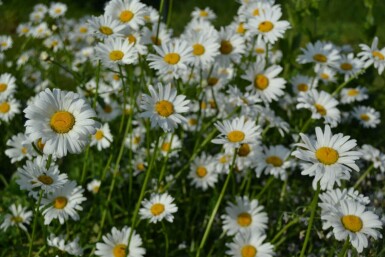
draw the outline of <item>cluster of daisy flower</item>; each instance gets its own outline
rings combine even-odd
[[[194,8],[192,18],[178,37],[163,21],[163,13],[137,0],[110,0],[101,15],[84,17],[78,20],[66,19],[67,7],[64,3],[38,4],[34,6],[28,22],[17,25],[17,35],[25,41],[16,60],[5,52],[13,46],[11,36],[0,36],[0,65],[7,63],[0,75],[0,126],[8,128],[5,153],[14,165],[9,178],[28,193],[30,205],[11,204],[0,226],[5,231],[13,225],[27,232],[30,242],[29,257],[37,246],[50,247],[49,254],[59,252],[77,256],[94,255],[108,257],[159,255],[159,230],[164,233],[166,254],[171,244],[181,244],[173,256],[209,253],[207,240],[212,240],[211,253],[218,248],[210,233],[218,232],[218,242],[225,245],[218,255],[252,257],[297,254],[299,246],[287,251],[280,244],[296,238],[286,230],[304,217],[298,213],[292,215],[297,220],[280,219],[287,202],[296,206],[308,204],[301,202],[312,188],[317,192],[310,208],[314,211],[320,206],[324,231],[332,228],[335,239],[348,242],[360,253],[369,247],[370,238],[379,239],[382,225],[379,215],[369,205],[372,201],[355,189],[375,169],[385,173],[385,156],[379,145],[362,144],[341,133],[333,134],[332,130],[343,130],[343,126],[359,131],[375,131],[381,123],[381,113],[368,105],[371,97],[366,80],[358,81],[372,65],[381,75],[385,67],[385,48],[379,48],[379,39],[375,37],[371,46],[360,44],[361,52],[355,53],[350,45],[339,46],[325,41],[309,42],[301,51],[292,65],[279,48],[287,30],[296,28],[283,18],[283,8],[273,0],[239,0],[240,5],[231,24],[216,29],[212,23],[218,16],[209,8]],[[308,222],[309,228],[301,253],[303,257],[312,223]],[[366,169],[354,189],[357,173]],[[37,234],[45,241],[33,243]],[[307,134],[310,128],[315,128],[315,136]],[[283,188],[279,194],[271,193],[279,187]],[[311,185],[304,176],[314,177]],[[292,191],[300,183],[300,192]],[[84,231],[84,226],[90,226],[90,230]],[[297,195],[304,191],[304,198]]]

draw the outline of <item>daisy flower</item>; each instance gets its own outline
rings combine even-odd
[[[125,25],[114,19],[110,16],[106,15],[102,15],[98,17],[92,16],[90,20],[88,20],[89,25],[91,30],[97,37],[102,39],[110,37],[121,37],[124,35],[120,32],[125,28]]]
[[[12,138],[7,140],[6,144],[11,147],[6,150],[5,149],[5,154],[11,159],[11,163],[16,163],[14,162],[20,161],[25,158],[30,159],[31,159],[34,150],[31,144],[23,133],[19,133],[16,135],[12,136]]]
[[[370,145],[366,144],[361,147],[361,151],[363,154],[363,159],[365,159],[365,160],[373,163],[373,167],[376,169],[379,169],[383,174],[385,171],[385,154],[376,148]]]
[[[342,89],[341,94],[340,92],[341,97],[340,101],[344,104],[351,103],[357,101],[362,101],[369,98],[367,93],[368,91],[366,88],[359,86],[355,88],[346,88]]]
[[[144,41],[141,32],[135,31],[131,29],[127,29],[127,27],[123,32],[125,40],[128,41],[129,44],[133,44],[134,47],[139,55],[145,55],[148,53],[148,49],[146,45],[144,45]]]
[[[177,95],[177,91],[174,89],[172,89],[170,83],[164,86],[160,83],[157,84],[158,93],[151,84],[148,89],[149,89],[150,95],[144,94],[143,93],[140,108],[145,111],[139,115],[144,118],[150,118],[151,122],[151,127],[160,126],[165,132],[170,131],[174,131],[178,123],[187,123],[187,119],[180,114],[187,112],[189,109],[188,105],[190,101],[184,99],[187,98],[183,95]]]
[[[232,157],[233,154],[229,154],[225,152],[226,153],[220,153],[213,159],[215,159],[214,163],[215,167],[215,171],[218,173],[227,174],[229,173],[232,159],[233,155]]]
[[[340,112],[336,106],[338,105],[338,101],[334,98],[328,93],[324,91],[317,92],[319,91],[313,89],[306,94],[300,95],[298,99],[297,109],[305,108],[310,110],[312,113],[311,119],[317,119],[324,118],[324,123],[329,124],[333,127],[337,126],[340,121],[341,117],[340,116]]]
[[[364,66],[362,61],[358,58],[354,58],[354,55],[355,54],[351,53],[347,55],[341,55],[341,59],[337,61],[339,62],[338,63],[336,67],[339,73],[343,74],[344,76],[344,80],[346,81],[350,78],[358,74]]]
[[[20,109],[20,104],[17,100],[10,97],[7,99],[0,99],[0,121],[8,122],[13,119],[14,116],[20,112],[19,107]]]
[[[226,246],[230,249],[226,251],[227,255],[234,257],[274,257],[274,246],[270,243],[263,243],[267,236],[259,232],[244,232],[242,233],[238,233],[233,239],[232,243],[226,243]]]
[[[29,191],[29,195],[31,195],[36,198],[38,195],[38,190],[43,190],[45,194],[51,193],[62,187],[67,183],[68,179],[67,174],[60,174],[60,172],[57,165],[51,165],[47,170],[46,166],[47,158],[39,156],[33,161],[27,161],[25,165],[17,169],[17,174],[19,178],[15,181],[19,185],[21,190],[25,190]]]
[[[324,66],[336,67],[338,61],[341,57],[340,58],[339,51],[332,45],[334,44],[318,41],[314,44],[310,43],[306,44],[306,48],[301,48],[302,54],[297,57],[297,62],[302,64],[309,63],[315,63],[317,68]]]
[[[115,68],[117,63],[119,65],[136,63],[138,56],[136,49],[132,46],[134,45],[129,43],[128,41],[121,38],[109,38],[102,42],[98,43],[95,49],[97,58],[98,58],[102,61],[104,65],[111,68]]]
[[[131,134],[128,135],[125,141],[125,146],[129,148],[133,151],[135,151],[143,144],[145,137],[146,130],[145,129],[143,126],[139,126],[139,127],[134,128]]]
[[[167,28],[165,24],[161,23],[160,22],[159,29],[158,31],[158,25],[157,23],[153,25],[151,31],[149,28],[145,27],[143,29],[143,43],[147,45],[151,44],[153,45],[160,46],[163,44],[167,44],[170,42],[171,38],[171,33]]]
[[[103,121],[107,122],[112,121],[120,115],[121,115],[122,112],[121,107],[117,102],[116,100],[112,100],[107,103],[106,101],[102,107],[99,103],[97,106],[97,109],[98,117]]]
[[[96,243],[96,248],[95,255],[105,257],[143,257],[146,252],[142,245],[142,239],[139,234],[136,233],[136,231],[133,231],[129,246],[127,246],[128,241],[131,231],[131,227],[124,226],[121,231],[114,227],[113,226],[111,233],[107,233],[107,235],[103,235],[102,240],[103,238],[103,243]]]
[[[260,125],[255,125],[255,121],[248,119],[246,120],[245,116],[241,116],[240,118],[236,118],[230,121],[226,120],[222,122],[216,122],[215,127],[219,130],[221,134],[217,138],[210,141],[215,144],[224,144],[225,149],[229,148],[231,149],[235,148],[239,148],[241,144],[250,143],[256,143],[260,135]]]
[[[316,79],[309,76],[306,76],[298,74],[292,78],[291,77],[290,83],[292,84],[294,93],[298,95],[298,94],[303,93],[309,92],[311,89],[315,89],[317,86],[317,81]]]
[[[143,200],[142,203],[143,208],[139,209],[139,213],[142,219],[150,219],[150,223],[156,223],[164,219],[172,223],[174,218],[173,213],[176,213],[178,209],[176,205],[173,202],[175,199],[165,192],[164,194],[153,194],[149,200]]]
[[[251,144],[243,143],[245,144],[241,144],[237,151],[236,166],[237,170],[245,170],[251,167],[255,167],[256,165],[257,156],[259,155],[261,150],[259,144],[257,143]],[[230,156],[230,161],[230,163],[232,159]],[[229,152],[230,155],[233,153]]]
[[[358,55],[364,63],[364,67],[368,67],[374,63],[374,67],[378,70],[379,75],[380,73],[381,75],[385,68],[385,47],[381,49],[378,48],[378,37],[375,37],[370,48],[368,45],[362,44],[358,45],[360,46],[362,51]]]
[[[259,204],[258,200],[254,199],[250,200],[247,196],[242,196],[244,197],[236,196],[236,203],[229,202],[225,210],[226,214],[222,215],[221,218],[223,220],[223,224],[222,228],[226,233],[229,236],[235,235],[239,232],[258,232],[263,233],[267,227],[268,218],[267,213],[263,211],[264,207]]]
[[[217,183],[218,179],[218,174],[215,169],[213,157],[207,155],[203,152],[201,156],[195,158],[193,162],[190,167],[190,171],[187,177],[191,179],[191,185],[195,186],[196,188],[200,188],[204,191],[205,191],[210,187],[214,187],[215,183]]]
[[[345,136],[341,133],[332,135],[330,127],[326,125],[323,133],[320,127],[316,127],[316,141],[312,141],[304,134],[300,133],[303,143],[297,143],[298,149],[291,154],[306,163],[305,168],[301,174],[304,175],[314,176],[313,183],[313,188],[317,188],[318,181],[320,181],[320,185],[322,190],[334,188],[333,187],[336,182],[340,186],[340,180],[346,180],[350,179],[350,174],[351,170],[359,171],[359,167],[354,163],[361,156],[360,152],[351,150],[356,146],[356,139],[349,140],[351,136]]]
[[[13,204],[9,207],[10,215],[9,213],[5,214],[3,222],[0,226],[0,230],[1,229],[5,231],[11,226],[16,226],[20,228],[25,231],[27,231],[26,225],[29,225],[30,222],[32,217],[32,211],[27,211],[27,207],[23,207],[22,205],[14,204]]]
[[[144,22],[144,17],[147,13],[144,5],[138,0],[123,0],[125,1],[117,0],[113,0],[108,2],[105,8],[105,15],[113,17],[114,19],[127,26],[128,24],[132,29],[137,30],[139,29],[139,26],[144,25],[145,21]]]
[[[163,140],[160,140],[157,147],[160,154],[159,158],[160,157],[167,157],[165,156],[171,157],[178,156],[178,151],[180,151],[182,146],[182,143],[179,138],[176,134],[168,133],[167,133],[164,138]],[[152,146],[151,144],[152,150],[153,152],[155,148],[156,147],[154,143]]]
[[[277,65],[273,65],[265,69],[265,60],[259,60],[252,66],[247,70],[245,75],[240,77],[252,83],[245,89],[251,92],[256,94],[267,103],[278,100],[278,96],[279,97],[283,95],[286,81],[282,78],[276,77],[282,70],[282,67]]]
[[[54,154],[59,158],[65,156],[67,152],[74,153],[80,153],[89,141],[90,136],[96,133],[96,128],[98,124],[93,118],[97,117],[94,111],[88,103],[76,93],[64,91],[57,89],[45,89],[45,91],[40,92],[28,106],[24,111],[27,120],[25,124],[26,128],[26,135],[30,141],[34,141],[40,139],[45,146],[43,150],[45,154]]]
[[[12,36],[0,35],[0,52],[3,51],[7,50],[11,48],[13,44],[13,41],[11,37]]]
[[[0,75],[0,99],[4,99],[10,96],[12,96],[16,89],[16,86],[15,81],[16,81],[15,77],[8,73],[4,73]]]
[[[277,178],[284,180],[287,178],[287,174],[286,170],[291,167],[291,163],[287,160],[290,154],[290,150],[285,147],[281,145],[276,145],[278,146],[263,147],[263,152],[258,155],[256,162],[257,166],[255,170],[257,177],[260,177],[264,170],[265,174],[270,174]]]
[[[249,30],[251,34],[256,35],[259,37],[263,38],[264,41],[273,44],[280,38],[283,38],[285,31],[291,27],[289,21],[279,20],[282,15],[280,8],[267,8],[262,12],[258,14],[260,15],[255,16],[249,20],[245,27]]]
[[[53,219],[58,219],[61,224],[65,224],[64,223],[70,216],[74,221],[79,220],[79,216],[77,212],[83,210],[80,204],[87,199],[83,195],[84,190],[81,186],[77,186],[75,181],[68,181],[62,188],[56,189],[53,193],[43,196],[41,203],[40,209],[44,211],[42,213],[44,216],[44,224],[46,225],[50,224]]]
[[[353,108],[352,113],[353,117],[359,121],[361,125],[365,128],[375,128],[380,122],[380,113],[374,109],[370,107],[366,106],[357,106]]]
[[[316,73],[316,77],[320,80],[326,85],[330,84],[331,83],[335,83],[337,80],[336,72],[335,69],[330,68],[326,66],[318,68],[315,69]]]
[[[31,25],[28,23],[20,23],[17,28],[16,31],[17,31],[17,35],[20,36],[29,36],[31,31]]]
[[[48,11],[49,15],[53,18],[57,18],[65,15],[65,13],[67,10],[67,5],[66,5],[62,3],[51,3],[51,5]]]
[[[201,9],[197,7],[195,7],[193,12],[191,14],[192,18],[195,19],[200,19],[208,21],[212,21],[216,19],[216,14],[208,7],[203,8],[205,9]]]
[[[67,243],[65,241],[64,235],[56,236],[55,235],[51,233],[49,237],[47,239],[47,244],[52,247],[54,247],[58,249],[63,252],[67,253],[70,255],[79,256],[83,256],[83,251],[82,247],[79,244],[79,237],[76,237],[74,240]]]
[[[220,46],[219,49],[219,54],[216,58],[221,66],[228,66],[231,62],[238,63],[246,50],[245,45],[245,39],[229,27],[221,27],[219,33],[219,37],[218,41]]]
[[[147,58],[149,62],[149,66],[153,69],[157,70],[160,75],[164,75],[168,73],[172,73],[173,77],[177,79],[181,76],[179,75],[181,71],[187,69],[187,64],[192,63],[194,59],[192,55],[191,50],[187,42],[183,40],[175,40],[172,42],[167,43],[160,46],[162,47],[154,46],[154,48],[157,54],[149,54]]]
[[[45,22],[41,22],[40,24],[33,28],[31,33],[34,38],[45,38],[51,35],[52,33],[48,26],[49,25]]]
[[[92,146],[96,145],[98,150],[99,151],[101,151],[103,149],[108,148],[111,144],[113,140],[113,137],[110,131],[110,129],[108,123],[106,123],[99,129],[98,129],[94,135],[92,135],[90,146]]]
[[[353,200],[342,200],[340,205],[336,210],[321,216],[321,219],[326,222],[331,224],[335,238],[339,241],[344,241],[348,238],[352,245],[360,254],[363,250],[363,249],[368,247],[368,237],[370,236],[375,239],[382,238],[381,233],[376,229],[381,229],[383,225],[379,217],[371,211],[366,210],[365,206]]]
[[[88,191],[94,193],[92,194],[97,194],[99,191],[101,183],[101,181],[96,179],[93,179],[92,181],[87,184],[87,189]]]

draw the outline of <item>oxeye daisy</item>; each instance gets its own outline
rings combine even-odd
[[[163,194],[152,194],[149,200],[143,200],[142,204],[143,208],[140,209],[139,213],[142,219],[150,219],[150,223],[156,223],[164,219],[172,223],[174,218],[173,213],[176,213],[178,209],[174,202],[173,204],[174,198],[166,193]]]
[[[129,43],[128,41],[121,38],[107,38],[104,42],[100,42],[95,49],[97,57],[102,60],[104,65],[111,68],[115,68],[117,64],[129,64],[136,63],[138,57],[136,49],[132,46],[134,45]]]
[[[90,146],[92,146],[96,145],[99,152],[100,151],[103,149],[107,148],[111,145],[112,141],[112,136],[108,123],[105,123],[102,127],[98,129],[94,135],[92,135]]]
[[[111,16],[116,20],[123,24],[131,27],[133,29],[138,31],[139,27],[145,23],[144,18],[146,13],[145,5],[138,0],[123,0],[125,1],[117,0],[109,1],[105,8],[105,15]]]
[[[101,120],[106,121],[112,121],[120,115],[121,115],[122,112],[121,107],[117,102],[118,101],[110,99],[112,100],[107,103],[106,101],[102,106],[98,104],[97,106],[97,110],[98,116]]]
[[[51,3],[51,5],[48,11],[49,15],[53,18],[57,18],[65,15],[65,13],[67,10],[67,5],[66,5],[62,3]]]
[[[374,109],[370,107],[366,106],[357,106],[352,110],[352,114],[354,118],[358,120],[363,127],[368,128],[375,128],[380,122],[380,113]]]
[[[262,37],[264,41],[273,44],[280,38],[283,38],[285,31],[291,27],[289,21],[279,20],[282,15],[280,8],[267,8],[258,15],[250,19],[246,25],[246,28],[254,35],[258,35],[258,37]]]
[[[12,204],[9,208],[10,213],[12,214],[6,213],[3,222],[0,226],[0,230],[1,229],[5,231],[11,226],[16,226],[20,228],[25,231],[27,231],[27,229],[25,225],[29,225],[30,222],[32,217],[32,211],[27,211],[27,207],[23,207],[22,205],[16,204]]]
[[[338,61],[341,57],[340,58],[339,51],[330,43],[323,42],[318,40],[315,44],[309,43],[305,46],[307,47],[300,50],[304,53],[298,56],[297,61],[302,64],[307,63],[315,63],[317,68],[324,66],[336,66]]]
[[[309,92],[311,89],[315,89],[317,86],[317,80],[314,78],[307,76],[301,75],[297,75],[290,79],[291,85],[292,83],[294,93],[298,94],[303,93]]]
[[[159,82],[157,86],[157,91],[153,88],[152,84],[148,87],[150,95],[143,94],[140,106],[140,108],[145,111],[139,115],[144,118],[150,118],[151,122],[151,127],[159,126],[165,131],[172,131],[176,128],[179,123],[187,123],[187,119],[180,114],[187,112],[189,109],[188,105],[190,101],[185,99],[185,95],[177,95],[176,89],[172,89],[170,83],[164,86]]]
[[[8,73],[4,73],[0,75],[0,99],[4,99],[10,96],[15,92],[16,88],[16,86],[15,81],[16,81],[15,77]]]
[[[20,104],[19,101],[10,97],[7,99],[0,99],[0,121],[8,122],[13,119],[13,118],[16,114],[20,113],[19,106],[20,108]]]
[[[67,253],[70,255],[79,256],[83,256],[83,250],[80,246],[78,242],[80,237],[76,237],[74,240],[67,243],[65,242],[64,235],[56,236],[54,234],[50,234],[50,235],[47,239],[47,244],[52,247],[54,247],[65,253]]]
[[[195,7],[193,12],[191,14],[192,18],[195,19],[200,19],[210,21],[212,21],[216,19],[216,16],[214,12],[208,7],[203,8],[205,9],[201,9],[197,7]]]
[[[236,203],[229,202],[225,210],[226,214],[222,215],[221,218],[223,220],[223,224],[222,228],[229,236],[237,234],[239,232],[253,232],[257,231],[263,233],[267,227],[268,218],[267,213],[263,211],[264,207],[259,204],[258,200],[254,199],[250,200],[246,195],[242,197],[238,196],[236,198]]]
[[[298,149],[291,154],[307,164],[301,174],[304,175],[314,176],[313,183],[313,188],[317,188],[318,181],[320,181],[321,189],[325,190],[326,188],[331,189],[336,182],[340,186],[340,180],[346,180],[350,179],[350,174],[351,170],[359,171],[359,167],[354,163],[361,156],[360,152],[351,150],[356,146],[356,140],[353,139],[349,140],[351,136],[345,136],[341,133],[333,135],[329,126],[325,125],[324,133],[319,126],[316,129],[316,141],[312,141],[304,134],[300,133],[303,143],[297,143]]]
[[[266,102],[269,103],[274,100],[278,100],[278,96],[279,97],[283,95],[286,81],[282,78],[276,77],[282,70],[282,67],[277,65],[273,65],[265,69],[265,60],[259,60],[251,67],[247,70],[245,75],[240,77],[252,83],[245,89],[251,92],[255,93],[259,96]]]
[[[56,189],[53,193],[45,195],[42,199],[40,209],[44,211],[42,213],[44,216],[44,224],[46,225],[50,224],[53,219],[58,219],[61,225],[66,221],[70,217],[74,220],[79,220],[79,216],[77,211],[82,211],[83,209],[80,204],[87,199],[83,195],[84,190],[81,186],[77,186],[75,181],[68,181],[63,187]]]
[[[108,233],[102,237],[104,243],[96,243],[96,248],[95,255],[103,257],[143,257],[146,252],[142,245],[142,239],[139,234],[136,233],[136,231],[133,231],[129,246],[127,246],[129,237],[131,232],[131,227],[124,226],[121,231],[114,227],[113,227],[110,234]]]
[[[96,36],[102,39],[110,37],[121,37],[123,36],[121,32],[125,27],[125,25],[120,23],[119,21],[115,20],[110,16],[104,15],[102,15],[98,17],[92,16],[91,18],[88,22],[90,27],[90,29],[95,35]]]
[[[368,67],[374,63],[374,67],[378,70],[379,75],[380,73],[381,75],[385,68],[385,47],[381,49],[378,48],[378,39],[376,36],[373,40],[371,47],[368,47],[370,46],[364,44],[360,44],[361,50],[363,51],[358,54],[358,55],[364,63],[364,67]]]
[[[298,99],[297,109],[304,108],[309,109],[312,113],[311,118],[316,119],[324,118],[324,123],[329,124],[334,127],[339,123],[341,118],[339,109],[335,106],[337,106],[339,102],[328,93],[324,91],[319,92],[314,89],[305,94],[301,95]]]
[[[322,67],[315,69],[316,73],[316,77],[326,85],[327,85],[331,83],[336,83],[337,79],[337,75],[335,69],[325,66],[323,67]]]
[[[219,47],[219,54],[216,58],[220,64],[220,65],[227,66],[231,63],[238,63],[246,50],[245,45],[245,39],[229,27],[221,27],[219,33],[219,37],[218,41],[220,46]]]
[[[358,58],[354,58],[354,55],[355,54],[351,53],[347,55],[341,55],[341,59],[338,62],[338,63],[336,67],[339,73],[343,74],[344,76],[344,80],[346,81],[350,78],[358,74],[364,66],[362,61]]]
[[[183,40],[175,40],[166,44],[162,44],[161,47],[153,46],[157,53],[158,54],[149,54],[147,58],[150,67],[157,70],[159,75],[164,75],[170,72],[176,79],[180,77],[179,73],[183,70],[187,69],[187,64],[192,63],[193,59],[192,52],[187,42]]]
[[[342,89],[341,94],[340,92],[341,97],[340,101],[344,104],[351,103],[357,101],[362,101],[368,98],[368,93],[367,95],[368,90],[366,88],[359,86],[355,88],[346,88]]]
[[[171,38],[171,33],[167,28],[165,24],[161,23],[159,25],[159,31],[158,28],[158,24],[153,25],[151,31],[149,28],[145,27],[143,29],[143,43],[148,45],[153,44],[151,45],[161,46],[162,44],[166,44],[170,42]]]
[[[241,144],[237,151],[236,168],[239,170],[244,170],[251,167],[255,167],[256,163],[257,157],[260,153],[260,147],[257,143],[251,144],[243,143],[245,144]],[[229,152],[230,156],[234,153]],[[232,159],[231,156],[230,159]]]
[[[237,234],[236,234],[231,243],[226,243],[226,246],[230,249],[226,251],[226,254],[232,257],[270,257],[274,256],[274,246],[270,243],[263,243],[267,236],[259,232],[242,232]]]
[[[378,149],[370,145],[366,144],[361,147],[361,151],[363,154],[363,159],[365,159],[365,160],[373,163],[373,167],[380,170],[383,174],[385,171],[385,154],[383,153]]]
[[[41,22],[40,24],[33,28],[32,32],[32,36],[35,38],[45,38],[51,35],[52,33],[48,26],[49,25],[45,22]]]
[[[47,89],[37,95],[24,111],[27,120],[25,124],[26,128],[26,135],[30,141],[33,141],[41,139],[43,144],[45,144],[44,151],[45,154],[54,154],[59,158],[65,156],[67,152],[74,153],[80,153],[89,141],[91,135],[95,134],[98,123],[93,118],[97,117],[94,111],[88,103],[76,93],[65,91],[58,89]]]
[[[7,50],[11,48],[13,44],[13,40],[12,40],[11,36],[0,35],[0,52],[3,51]]]
[[[218,179],[218,174],[215,169],[213,157],[209,156],[202,152],[202,156],[196,157],[190,167],[190,171],[188,176],[191,180],[191,184],[198,188],[200,188],[204,191],[205,191],[210,187],[214,187],[215,183],[217,183]]]
[[[239,148],[241,144],[250,143],[256,143],[260,135],[260,125],[255,125],[255,121],[251,120],[246,120],[245,116],[241,116],[240,118],[236,118],[230,121],[226,120],[222,122],[216,122],[215,127],[219,130],[221,134],[217,138],[210,141],[215,144],[224,144],[224,149],[231,148],[229,149],[235,148]]]
[[[156,147],[155,144],[151,145],[151,146],[154,150],[157,146],[158,148],[159,157],[167,157],[165,156],[171,157],[178,156],[178,152],[181,150],[182,144],[182,143],[179,138],[176,134],[168,133],[167,134],[162,141],[161,139]]]
[[[264,172],[266,174],[270,174],[277,178],[284,180],[287,178],[287,174],[286,170],[291,167],[290,161],[287,160],[290,154],[290,150],[285,147],[281,145],[276,145],[278,146],[263,147],[263,152],[258,155],[256,162],[257,166],[255,170],[258,178]]]
[[[96,179],[93,179],[92,181],[87,184],[87,189],[88,191],[94,193],[92,194],[97,194],[99,191],[101,183],[101,181]]]
[[[25,158],[30,159],[32,156],[34,149],[33,149],[31,144],[23,133],[19,133],[16,135],[12,136],[12,138],[8,140],[7,139],[6,145],[11,147],[6,150],[5,149],[5,154],[11,159],[11,163],[14,163],[21,160]]]
[[[341,201],[339,206],[333,211],[331,211],[321,217],[322,220],[333,227],[333,234],[338,241],[343,241],[348,239],[354,248],[360,253],[364,250],[363,249],[368,247],[368,237],[370,236],[375,239],[382,238],[381,233],[376,229],[381,229],[383,225],[379,217],[371,211],[368,211],[365,206],[353,200],[347,199]]]

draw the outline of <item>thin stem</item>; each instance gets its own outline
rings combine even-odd
[[[275,237],[271,240],[271,242],[273,245],[275,241],[276,242],[284,232],[285,232],[292,226],[299,222],[299,217],[296,218],[284,226],[280,231],[276,233]]]
[[[169,0],[169,5],[167,16],[167,27],[168,27],[170,26],[172,14],[173,0]]]
[[[273,181],[274,179],[274,178],[272,175],[268,180],[263,188],[256,197],[257,199],[261,199],[260,198],[265,192],[269,187]]]
[[[315,193],[312,201],[310,207],[311,212],[310,219],[308,223],[308,225],[304,243],[301,250],[300,257],[304,257],[305,255],[307,245],[309,241],[315,215],[317,207],[319,192],[320,194],[320,184],[318,183],[316,192]]]
[[[164,161],[162,165],[161,171],[158,179],[158,191],[160,188],[162,179],[163,179],[165,172],[165,171],[169,157],[170,149],[171,151],[174,135],[174,133],[173,133],[170,140],[170,146],[168,150],[164,159]],[[164,138],[163,142],[166,140],[166,136],[165,139]],[[161,144],[163,145],[165,143]]]
[[[360,177],[355,184],[354,186],[355,190],[361,183],[370,173],[374,166],[374,164],[371,164],[368,168]]]
[[[339,257],[345,257],[348,249],[349,247],[349,238],[347,238],[341,251],[338,256]]]
[[[154,44],[157,45],[159,41],[158,37],[159,35],[160,26],[162,14],[164,4],[164,0],[161,0],[160,5],[159,11],[159,15],[158,19],[157,28],[155,40]]]
[[[367,68],[364,68],[353,76],[351,77],[347,80],[338,86],[337,89],[330,95],[335,96],[337,94],[349,83],[360,76],[360,75],[364,74]]]
[[[162,228],[165,239],[165,255],[163,256],[168,257],[169,246],[169,242],[167,230],[165,225],[163,221],[161,222],[162,224]]]
[[[43,190],[40,190],[39,195],[38,201],[36,205],[35,205],[33,210],[34,214],[34,218],[32,231],[32,235],[30,240],[29,245],[28,257],[31,257],[32,251],[32,247],[36,230],[36,225],[39,214],[39,209],[41,201],[43,194]],[[48,165],[48,162],[47,163]]]
[[[203,248],[205,244],[213,224],[214,219],[217,213],[221,203],[224,196],[232,174],[235,166],[235,163],[237,155],[237,148],[235,148],[234,151],[233,159],[232,161],[231,168],[228,174],[225,182],[223,186],[214,208],[211,214],[204,234],[198,249],[197,252],[196,257],[200,257],[200,253]]]

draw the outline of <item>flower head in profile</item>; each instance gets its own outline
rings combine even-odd
[[[150,95],[143,94],[140,106],[144,112],[140,114],[141,117],[146,118],[150,118],[151,122],[151,127],[159,126],[165,131],[172,131],[176,128],[179,123],[188,123],[185,117],[180,114],[187,112],[189,109],[188,105],[190,101],[184,99],[187,98],[183,95],[177,95],[176,89],[171,88],[171,84],[164,86],[160,83],[157,84],[157,92],[151,84],[149,88]]]
[[[150,219],[150,223],[156,223],[164,219],[172,223],[174,218],[173,213],[176,213],[178,209],[174,202],[173,204],[174,198],[166,193],[163,194],[153,194],[149,200],[146,199],[142,201],[143,208],[140,209],[139,213],[142,219]]]

